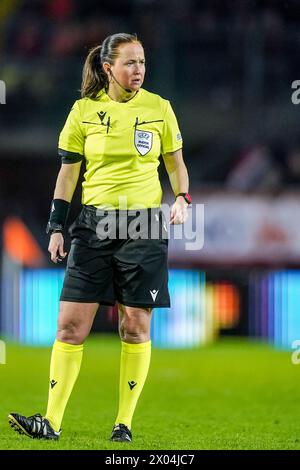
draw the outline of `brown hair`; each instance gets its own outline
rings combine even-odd
[[[102,66],[103,62],[107,62],[113,65],[118,55],[118,48],[121,44],[132,43],[140,43],[136,35],[137,34],[118,33],[109,36],[104,40],[102,44],[91,49],[87,57],[83,68],[81,90],[81,94],[82,98],[87,97],[94,99],[102,88],[108,89],[108,77]]]

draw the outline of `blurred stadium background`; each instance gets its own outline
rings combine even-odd
[[[6,83],[6,104],[0,107],[0,215],[2,255],[0,337],[25,345],[49,346],[55,334],[58,299],[64,269],[51,264],[47,252],[48,239],[45,232],[51,199],[60,162],[57,152],[58,135],[73,101],[79,97],[82,65],[88,49],[116,31],[136,32],[143,42],[146,51],[147,71],[144,87],[170,100],[176,112],[184,139],[184,153],[190,176],[190,190],[195,204],[191,210],[191,223],[186,240],[176,240],[172,234],[170,244],[170,284],[172,307],[154,314],[152,333],[154,347],[162,349],[191,349],[217,343],[225,337],[236,336],[269,344],[275,350],[292,351],[292,342],[300,338],[300,190],[300,161],[299,106],[292,103],[292,82],[300,78],[300,5],[298,1],[239,0],[119,0],[98,2],[93,0],[2,0],[0,4],[0,79]],[[93,327],[94,332],[116,333],[117,317],[114,308],[102,308]],[[202,249],[184,249],[193,229],[201,232],[195,203],[204,204],[204,245]],[[160,170],[166,202],[173,200],[162,163]],[[80,190],[75,195],[69,222],[74,219],[80,208]],[[285,355],[288,368],[290,359]]]

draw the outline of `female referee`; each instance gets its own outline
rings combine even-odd
[[[38,414],[28,417],[15,413],[9,414],[9,421],[14,430],[33,438],[59,439],[63,414],[79,372],[83,353],[83,344],[90,331],[96,313],[100,304],[111,305],[118,303],[121,352],[119,395],[119,408],[110,440],[128,442],[132,440],[131,425],[133,414],[147,376],[151,353],[150,324],[153,307],[169,307],[166,224],[161,210],[162,191],[157,169],[162,154],[175,198],[170,214],[170,224],[181,224],[187,219],[187,206],[191,201],[188,191],[188,175],[182,154],[182,138],[170,102],[142,88],[145,72],[145,59],[142,45],[135,35],[120,33],[107,37],[102,44],[89,51],[83,70],[82,98],[73,105],[59,139],[59,153],[62,163],[56,184],[47,231],[51,236],[48,250],[54,263],[65,258],[63,231],[83,159],[86,165],[82,191],[83,209],[69,230],[72,240],[61,297],[57,333],[51,356],[48,406],[45,416]],[[103,226],[110,227],[103,237]],[[108,222],[115,221],[115,229]]]

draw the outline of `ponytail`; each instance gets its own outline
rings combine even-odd
[[[83,68],[81,90],[81,98],[87,97],[95,99],[102,88],[108,88],[108,79],[106,74],[102,68],[101,59],[100,60],[101,44],[91,49],[87,57]]]

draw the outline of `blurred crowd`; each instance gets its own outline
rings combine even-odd
[[[228,173],[226,179],[226,188],[243,192],[255,192],[259,191],[271,193],[276,193],[284,188],[299,189],[300,181],[300,142],[296,142],[291,145],[286,147],[278,142],[274,147],[263,142],[246,149],[238,155]]]
[[[111,32],[129,29],[133,31],[138,28],[139,35],[148,46],[162,45],[160,41],[169,41],[156,26],[166,21],[181,34],[177,38],[177,43],[188,41],[191,46],[204,47],[209,54],[219,47],[220,53],[225,41],[236,39],[238,34],[242,35],[249,30],[253,33],[257,30],[264,38],[264,47],[271,52],[278,53],[288,44],[287,26],[297,29],[300,16],[299,6],[297,0],[289,0],[280,2],[251,0],[117,0],[112,1],[78,0],[1,0],[0,11],[1,37],[0,41],[1,55],[32,58],[39,56],[55,57],[74,56],[80,57],[84,54],[83,47],[89,48],[99,43]],[[296,47],[299,47],[300,36],[298,32]],[[242,45],[236,43],[235,54]]]
[[[0,78],[6,82],[8,95],[5,113],[0,113],[0,126],[8,132],[5,143],[6,155],[10,155],[9,142],[13,143],[8,130],[18,138],[18,132],[28,126],[35,139],[28,139],[23,151],[30,155],[30,141],[34,140],[39,153],[41,145],[49,157],[54,147],[46,148],[45,133],[54,142],[71,103],[79,96],[82,64],[89,48],[100,43],[108,35],[119,31],[136,32],[145,45],[148,72],[145,87],[171,100],[181,123],[193,178],[199,182],[223,184],[228,188],[244,191],[263,189],[276,190],[286,186],[296,186],[300,178],[300,143],[291,144],[297,137],[298,119],[294,105],[294,116],[285,127],[282,123],[290,113],[290,83],[300,77],[300,63],[297,59],[300,53],[300,6],[298,0],[274,1],[266,0],[10,0],[0,0]],[[263,115],[268,106],[277,105],[270,120]],[[11,150],[11,154],[15,153],[15,144]],[[280,112],[284,107],[286,114]]]

